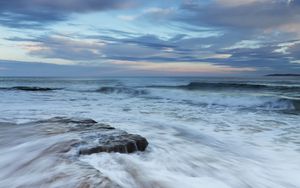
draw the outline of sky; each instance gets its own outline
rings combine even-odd
[[[242,76],[261,75],[277,73],[300,73],[300,0],[150,0],[15,0],[0,0],[0,76]]]

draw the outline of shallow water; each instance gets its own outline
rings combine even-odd
[[[87,183],[99,187],[150,188],[179,188],[183,187],[228,188],[300,188],[300,116],[298,106],[299,94],[296,89],[282,89],[288,87],[295,88],[300,87],[300,81],[292,78],[279,79],[267,78],[261,79],[211,78],[126,78],[84,79],[58,78],[0,78],[0,122],[21,123],[59,116],[92,118],[99,122],[107,123],[118,128],[145,136],[150,144],[146,152],[130,154],[105,153],[83,156],[71,161],[72,151],[61,158],[46,152],[55,145],[65,146],[67,140],[77,139],[72,133],[56,136],[44,136],[31,127],[24,126],[0,124],[0,187],[60,187],[82,187]],[[191,89],[183,87],[192,82],[207,83],[223,83],[254,84],[280,86],[280,89],[263,87],[257,88],[247,87],[203,88]],[[12,88],[17,86],[39,87],[55,89],[50,91],[26,91]],[[109,87],[113,89],[100,90],[101,87]]]

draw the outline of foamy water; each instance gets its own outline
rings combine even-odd
[[[55,146],[66,146],[70,140],[77,138],[69,132],[58,136],[44,136],[34,132],[35,128],[23,126],[0,124],[0,162],[0,187],[84,187],[86,182],[97,187],[158,188],[204,187],[209,188],[300,188],[300,115],[297,107],[299,80],[264,80],[172,78],[140,79],[129,78],[117,79],[12,79],[2,78],[0,84],[0,122],[21,123],[59,116],[91,118],[129,132],[139,134],[147,138],[149,145],[146,151],[132,154],[105,153],[82,156],[73,160],[61,160],[73,156],[72,150],[61,158],[46,151]],[[234,88],[190,88],[180,87],[196,81],[220,83],[221,82],[272,85],[297,88],[291,90],[271,88],[256,89]],[[16,86],[29,86],[55,88],[59,90],[38,92],[11,89]],[[101,92],[100,87],[118,88]],[[171,87],[152,87],[154,86],[173,86]]]

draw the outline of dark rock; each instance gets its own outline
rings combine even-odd
[[[128,153],[132,153],[138,151],[144,151],[148,145],[148,141],[143,137],[139,135],[134,134],[130,134],[124,131],[117,129],[106,124],[98,123],[91,119],[70,118],[62,117],[55,117],[50,119],[29,123],[31,125],[35,125],[39,129],[46,134],[50,135],[54,134],[73,133],[77,134],[81,139],[77,143],[73,143],[72,147],[73,146],[79,147],[79,153],[84,155],[102,152],[111,152]]]
[[[19,124],[5,123],[0,123],[0,144],[2,159],[11,159],[6,161],[1,160],[1,167],[9,167],[16,170],[9,171],[8,175],[4,176],[4,181],[0,180],[0,187],[77,187],[86,188],[90,187],[113,188],[122,188],[120,186],[92,165],[80,160],[80,155],[78,155],[79,148],[83,146],[91,145],[93,141],[101,135],[105,135],[107,139],[115,136],[119,134],[125,134],[124,131],[114,129],[108,125],[99,123],[90,119],[69,118],[61,117],[57,117],[46,120]],[[38,177],[23,182],[24,175]],[[46,175],[40,176],[36,173],[42,172]],[[15,181],[10,182],[11,176]],[[3,164],[8,161],[8,164]],[[63,168],[56,168],[61,166]]]
[[[86,119],[74,118],[70,119],[72,118],[62,117],[55,117],[45,120],[43,120],[35,122],[36,123],[57,123],[66,124],[70,123],[77,124],[93,124],[98,123],[95,120],[91,119]]]
[[[139,135],[129,134],[126,132],[122,132],[122,131],[118,134],[113,133],[107,135],[109,136],[100,135],[95,139],[99,142],[97,144],[86,146],[81,148],[79,152],[79,154],[83,154],[83,155],[96,153],[103,152],[111,152],[128,153],[132,153],[138,151],[145,151],[145,150],[148,145],[148,144],[147,140],[143,137]]]
[[[15,90],[30,91],[51,91],[56,89],[54,88],[48,88],[38,87],[24,86],[18,86],[10,88]]]

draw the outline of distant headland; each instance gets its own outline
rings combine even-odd
[[[282,76],[286,77],[291,76],[289,77],[299,76],[300,78],[300,74],[269,74],[264,76]]]

